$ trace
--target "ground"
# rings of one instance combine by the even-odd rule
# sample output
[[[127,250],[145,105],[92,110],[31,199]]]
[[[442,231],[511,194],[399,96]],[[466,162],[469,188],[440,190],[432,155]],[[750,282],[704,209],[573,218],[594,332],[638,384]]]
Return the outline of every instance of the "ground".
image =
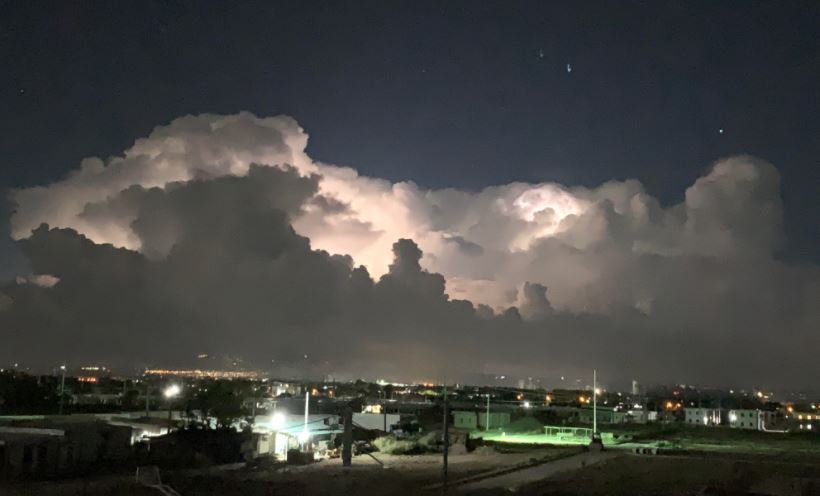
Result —
[[[707,487],[714,487],[728,495],[748,494],[749,490],[774,478],[789,481],[812,479],[820,462],[820,439],[813,436],[731,431],[727,429],[704,429],[654,427],[634,432],[634,441],[620,448],[641,444],[661,447],[661,454],[654,456],[636,456],[627,449],[611,449],[617,456],[599,464],[552,474],[546,479],[518,486],[515,493],[526,496],[547,495],[575,495],[579,496],[610,495],[649,496],[654,495],[695,495]],[[374,496],[440,494],[435,487],[442,478],[441,454],[394,456],[375,453],[384,466],[365,455],[357,456],[351,469],[344,469],[338,459],[301,467],[262,464],[254,468],[162,471],[162,478],[183,496],[254,496],[280,495],[309,496],[370,495]],[[514,443],[480,447],[472,453],[450,455],[449,478],[451,482],[529,465],[536,461],[562,459],[577,455],[581,448],[576,446],[537,446]],[[0,486],[2,496],[73,496],[156,495],[157,491],[137,486],[131,474],[80,480]],[[505,487],[474,490],[456,483],[448,494],[495,496],[509,493]],[[786,494],[820,494],[820,485],[817,493],[807,492]]]

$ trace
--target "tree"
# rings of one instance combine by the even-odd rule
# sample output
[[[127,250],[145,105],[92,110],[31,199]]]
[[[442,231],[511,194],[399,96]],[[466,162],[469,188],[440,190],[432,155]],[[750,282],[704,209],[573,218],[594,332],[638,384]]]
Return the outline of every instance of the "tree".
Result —
[[[215,381],[207,386],[204,390],[197,395],[197,402],[199,406],[206,418],[211,417],[215,418],[217,423],[217,428],[225,428],[229,427],[237,420],[248,414],[247,410],[243,405],[244,398],[240,391],[230,383],[226,381]]]

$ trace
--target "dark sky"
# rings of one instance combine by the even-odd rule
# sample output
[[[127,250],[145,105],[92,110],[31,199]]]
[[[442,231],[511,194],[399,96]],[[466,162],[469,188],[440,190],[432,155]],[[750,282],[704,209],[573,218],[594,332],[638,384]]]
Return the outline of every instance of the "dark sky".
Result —
[[[415,0],[404,2],[177,2],[0,1],[0,114],[1,186],[27,186],[50,182],[76,167],[82,157],[115,155],[156,126],[186,113],[252,111],[258,115],[291,114],[310,132],[312,157],[358,168],[361,173],[396,180],[409,178],[424,186],[474,188],[517,180],[593,185],[609,179],[636,177],[666,204],[681,201],[683,190],[719,157],[748,152],[776,164],[782,175],[790,258],[818,260],[820,206],[818,160],[820,153],[820,39],[820,5],[816,2],[427,2]]]

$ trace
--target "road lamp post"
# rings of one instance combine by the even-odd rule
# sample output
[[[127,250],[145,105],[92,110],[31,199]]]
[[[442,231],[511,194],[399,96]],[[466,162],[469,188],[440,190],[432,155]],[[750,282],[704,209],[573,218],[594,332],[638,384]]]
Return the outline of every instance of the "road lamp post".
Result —
[[[172,384],[167,386],[163,392],[163,394],[166,399],[168,403],[168,423],[167,432],[169,435],[171,431],[172,419],[172,403],[173,399],[179,395],[181,390],[180,386],[176,384]]]
[[[63,364],[60,366],[61,374],[60,396],[59,401],[59,415],[63,414],[64,395],[65,387],[65,380],[66,366],[67,365]]]

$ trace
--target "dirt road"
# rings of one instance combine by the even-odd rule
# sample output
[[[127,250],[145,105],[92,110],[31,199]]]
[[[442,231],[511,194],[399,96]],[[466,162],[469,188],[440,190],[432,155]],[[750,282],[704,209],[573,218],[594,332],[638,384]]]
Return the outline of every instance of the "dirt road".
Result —
[[[459,486],[459,491],[466,494],[471,491],[491,489],[510,489],[547,478],[563,472],[578,470],[619,456],[619,453],[605,452],[586,452],[533,467],[520,470],[496,477],[484,479]]]

